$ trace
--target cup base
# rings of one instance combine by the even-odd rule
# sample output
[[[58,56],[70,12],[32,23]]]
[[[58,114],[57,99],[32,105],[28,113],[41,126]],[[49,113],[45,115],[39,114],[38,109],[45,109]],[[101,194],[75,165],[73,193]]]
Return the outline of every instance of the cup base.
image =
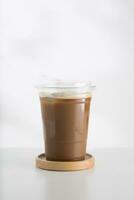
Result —
[[[80,161],[52,161],[46,160],[46,157],[44,153],[39,155],[38,155],[36,159],[36,167],[41,169],[53,171],[73,171],[89,169],[93,168],[95,164],[95,160],[93,156],[92,155],[87,153],[85,156],[85,159]]]
[[[71,160],[72,159],[66,159],[68,158],[58,160],[54,158],[51,158],[46,156],[46,160],[51,161],[65,162],[66,162],[70,161],[68,162],[75,161],[80,161],[85,160],[85,156],[79,157],[75,157]]]

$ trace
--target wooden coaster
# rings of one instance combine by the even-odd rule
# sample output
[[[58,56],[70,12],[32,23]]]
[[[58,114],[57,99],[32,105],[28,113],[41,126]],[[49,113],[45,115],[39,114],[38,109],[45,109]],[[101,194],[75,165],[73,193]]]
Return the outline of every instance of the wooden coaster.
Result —
[[[64,161],[65,162],[57,161],[50,161],[46,160],[45,154],[40,154],[36,159],[36,167],[42,169],[46,170],[59,171],[72,171],[88,169],[94,168],[93,167],[95,163],[93,156],[89,154],[86,154],[85,159],[86,160],[78,161],[68,161],[70,162]]]

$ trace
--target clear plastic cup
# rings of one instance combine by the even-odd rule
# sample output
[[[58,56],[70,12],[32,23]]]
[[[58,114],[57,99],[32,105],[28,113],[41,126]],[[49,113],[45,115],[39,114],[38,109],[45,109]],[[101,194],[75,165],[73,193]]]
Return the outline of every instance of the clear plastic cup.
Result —
[[[92,91],[94,87],[90,82],[70,81],[50,80],[46,80],[41,84],[37,86],[39,94],[40,100],[42,117],[45,148],[45,154],[47,160],[56,161],[74,161],[83,160],[85,157],[88,131],[88,127],[90,106],[92,95]]]

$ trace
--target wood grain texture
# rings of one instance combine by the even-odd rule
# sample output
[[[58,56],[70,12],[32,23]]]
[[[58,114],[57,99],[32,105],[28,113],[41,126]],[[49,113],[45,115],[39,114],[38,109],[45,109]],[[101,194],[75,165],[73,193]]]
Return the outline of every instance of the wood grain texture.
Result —
[[[41,169],[55,171],[75,171],[79,170],[90,169],[94,167],[95,161],[93,156],[89,154],[86,154],[85,159],[86,160],[78,161],[61,162],[57,161],[50,161],[46,160],[45,154],[41,154],[37,156],[36,161],[36,167]]]

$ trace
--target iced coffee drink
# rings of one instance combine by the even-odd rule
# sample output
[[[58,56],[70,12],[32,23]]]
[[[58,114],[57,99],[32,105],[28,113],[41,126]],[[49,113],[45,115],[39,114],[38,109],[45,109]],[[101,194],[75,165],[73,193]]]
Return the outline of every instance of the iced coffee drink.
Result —
[[[64,87],[60,87],[54,88],[47,88],[48,94],[45,89],[40,92],[40,100],[42,117],[43,125],[43,129],[45,145],[45,154],[47,160],[56,161],[75,161],[84,160],[86,152],[86,147],[88,131],[89,113],[90,109],[91,97],[91,92],[88,87],[86,89],[81,87],[82,88]]]

